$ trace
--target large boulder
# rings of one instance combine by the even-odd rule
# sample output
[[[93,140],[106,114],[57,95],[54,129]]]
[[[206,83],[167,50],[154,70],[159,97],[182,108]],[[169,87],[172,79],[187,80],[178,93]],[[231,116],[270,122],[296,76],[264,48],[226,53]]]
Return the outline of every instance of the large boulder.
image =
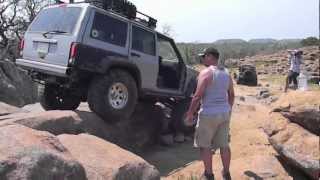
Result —
[[[291,165],[299,169],[313,179],[318,179],[320,171],[320,166],[319,162],[320,156],[319,151],[320,147],[319,142],[319,136],[309,132],[300,126],[294,123],[292,123],[280,114],[278,113],[271,113],[270,117],[265,126],[264,127],[265,132],[268,134],[270,143],[283,159]]]
[[[157,106],[151,105],[138,104],[136,109],[132,117],[129,121],[123,121],[111,124],[107,123],[94,113],[90,112],[87,106],[81,106],[80,111],[52,111],[36,112],[13,114],[5,116],[0,116],[0,126],[15,123],[19,124],[38,130],[47,131],[55,135],[66,134],[73,134],[88,133],[119,145],[124,148],[136,152],[140,151],[149,145],[153,144],[157,141],[161,125],[164,115],[162,109]]]
[[[76,112],[72,111],[56,111],[50,111],[30,113],[24,113],[12,114],[5,116],[0,116],[0,126],[4,126],[10,124],[20,124],[36,130],[47,131],[55,135],[64,134],[64,133],[71,134],[76,134],[84,132],[93,133],[91,134],[103,136],[103,134],[98,134],[104,132],[100,131],[100,128],[103,128],[105,123],[100,119],[96,119],[91,122],[88,126],[84,126],[83,121]],[[91,128],[94,126],[94,133]]]
[[[113,144],[91,135],[85,134],[78,135],[59,135],[58,137],[61,143],[71,152],[72,156],[76,158],[84,167],[86,171],[87,178],[91,180],[98,179],[108,179],[123,180],[127,179],[134,180],[160,180],[160,176],[158,171],[151,165],[141,158],[137,156],[132,153],[120,148],[119,146]]]
[[[22,69],[17,67],[13,62],[0,60],[0,101],[4,102],[8,104],[20,107],[27,104],[33,103],[37,101],[37,86],[27,74],[26,71],[22,70]]]
[[[19,112],[23,112],[22,111],[21,109],[7,104],[2,102],[0,102],[0,116],[6,115]]]
[[[281,95],[277,102],[273,106],[273,112],[279,112],[288,119],[292,122],[296,123],[313,133],[319,136],[320,134],[320,99],[319,92],[313,91],[305,91],[307,92],[299,91],[292,91]]]
[[[0,179],[3,180],[54,180],[58,179],[71,180],[86,180],[86,175],[83,166],[74,159],[69,152],[59,141],[56,137],[49,133],[35,130],[19,125],[9,125],[7,126],[0,127]]]
[[[25,110],[25,111],[34,113],[35,112],[43,112],[47,110],[44,110],[40,103],[36,103],[34,104],[28,104],[22,107],[21,109]]]
[[[320,134],[320,106],[316,107],[316,106],[312,107],[306,107],[296,108],[294,109],[292,108],[291,107],[289,112],[281,112],[281,114],[292,122],[296,123],[300,125],[308,130],[313,133],[319,136]]]

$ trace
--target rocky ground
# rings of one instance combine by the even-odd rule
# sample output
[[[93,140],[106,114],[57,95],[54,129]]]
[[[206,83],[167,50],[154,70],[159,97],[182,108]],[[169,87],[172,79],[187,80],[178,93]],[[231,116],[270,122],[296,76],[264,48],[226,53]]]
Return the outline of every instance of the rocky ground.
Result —
[[[0,179],[36,179],[40,177],[50,179],[49,174],[55,177],[71,179],[119,179],[160,179],[194,179],[198,179],[203,170],[202,164],[198,159],[198,151],[192,147],[192,137],[186,137],[184,143],[175,143],[170,146],[155,145],[156,138],[154,134],[158,126],[155,122],[160,121],[163,111],[157,107],[143,106],[139,108],[145,112],[147,107],[150,114],[143,117],[137,108],[132,122],[125,122],[114,125],[108,124],[89,111],[86,104],[82,104],[77,111],[43,111],[39,104],[30,105],[20,108],[1,103],[0,129],[0,160],[2,165],[0,169]],[[268,87],[249,87],[237,85],[236,90],[237,96],[231,122],[231,143],[232,151],[231,174],[234,179],[312,179],[316,179],[320,169],[319,164],[319,143],[320,101],[319,90],[305,92],[299,91],[291,91],[285,94],[278,90],[273,90]],[[218,151],[213,158],[215,172],[217,179],[221,179],[220,171],[222,167]],[[264,98],[260,96],[261,91],[271,94]],[[265,103],[266,99],[275,98],[276,102]],[[53,162],[40,169],[44,162]],[[262,80],[263,84],[267,83]],[[135,155],[130,152],[139,154]]]

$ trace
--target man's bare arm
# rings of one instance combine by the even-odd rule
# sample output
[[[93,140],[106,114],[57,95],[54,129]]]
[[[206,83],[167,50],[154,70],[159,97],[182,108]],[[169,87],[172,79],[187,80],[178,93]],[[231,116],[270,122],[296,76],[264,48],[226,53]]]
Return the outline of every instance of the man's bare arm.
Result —
[[[206,86],[207,88],[208,80],[208,75],[211,74],[207,71],[204,71],[200,73],[198,77],[198,81],[196,91],[192,99],[189,109],[187,113],[190,115],[193,115],[196,111],[197,110],[201,100],[201,99],[204,94]]]
[[[230,79],[229,84],[228,95],[228,99],[230,107],[232,108],[234,103],[235,95],[234,90],[233,81],[231,77],[229,77]]]

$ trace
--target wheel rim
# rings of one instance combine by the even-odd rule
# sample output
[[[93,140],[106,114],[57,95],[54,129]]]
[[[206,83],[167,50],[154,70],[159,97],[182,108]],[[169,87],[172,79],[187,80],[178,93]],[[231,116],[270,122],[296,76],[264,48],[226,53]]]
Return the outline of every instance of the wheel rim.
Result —
[[[126,105],[128,101],[128,90],[126,86],[122,83],[114,83],[110,88],[108,93],[108,97],[109,103],[113,108],[117,109],[121,109],[126,106]]]

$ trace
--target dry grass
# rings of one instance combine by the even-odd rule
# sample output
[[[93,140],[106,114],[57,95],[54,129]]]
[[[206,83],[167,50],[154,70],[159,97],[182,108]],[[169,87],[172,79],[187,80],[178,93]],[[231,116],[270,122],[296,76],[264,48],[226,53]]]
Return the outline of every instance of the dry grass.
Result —
[[[319,85],[315,84],[309,84],[309,89],[312,91],[320,91],[320,85],[318,84]]]
[[[261,80],[268,82],[270,84],[281,85],[285,83],[285,81],[286,77],[281,75],[270,75],[263,77]]]
[[[271,61],[261,60],[257,60],[254,62],[254,66],[255,65],[257,70],[265,69],[265,65],[267,65],[271,66],[277,63],[278,62]]]
[[[263,77],[262,76],[261,80],[268,83],[272,85],[284,85],[285,83],[286,76],[280,75],[268,75]],[[320,91],[320,85],[318,84],[308,83],[309,90],[314,91]]]

